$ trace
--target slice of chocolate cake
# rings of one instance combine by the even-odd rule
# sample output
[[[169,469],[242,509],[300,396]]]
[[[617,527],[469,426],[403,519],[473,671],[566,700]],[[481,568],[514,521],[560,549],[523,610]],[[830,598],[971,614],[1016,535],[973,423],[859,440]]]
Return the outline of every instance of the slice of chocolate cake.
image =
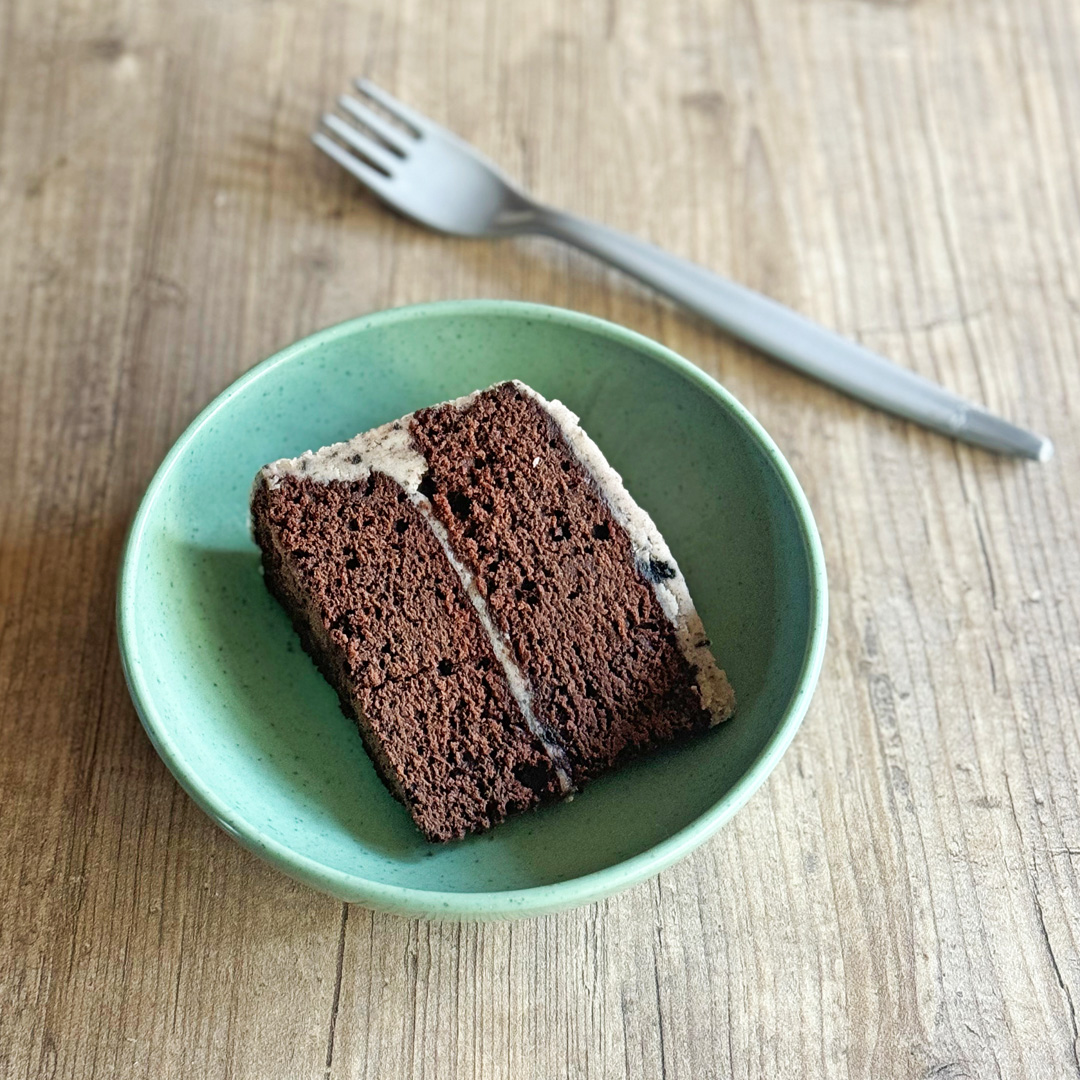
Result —
[[[268,587],[290,614],[302,641],[356,722],[380,776],[430,840],[448,840],[494,825],[513,812],[564,796],[624,758],[705,729],[731,715],[735,697],[713,655],[677,564],[659,532],[569,410],[515,381],[415,413],[334,446],[268,465],[257,476],[250,505]]]

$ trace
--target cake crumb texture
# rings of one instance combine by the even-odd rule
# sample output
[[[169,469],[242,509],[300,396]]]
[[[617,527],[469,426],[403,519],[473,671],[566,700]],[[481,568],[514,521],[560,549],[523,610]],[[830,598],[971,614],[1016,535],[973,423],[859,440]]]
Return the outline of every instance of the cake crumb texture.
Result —
[[[569,410],[512,381],[407,416],[343,442],[265,466],[253,487],[252,516],[268,586],[289,613],[302,641],[355,721],[379,774],[429,840],[447,840],[489,828],[515,813],[567,795],[630,757],[703,731],[732,713],[734,694],[715,660],[677,564],[659,532]]]

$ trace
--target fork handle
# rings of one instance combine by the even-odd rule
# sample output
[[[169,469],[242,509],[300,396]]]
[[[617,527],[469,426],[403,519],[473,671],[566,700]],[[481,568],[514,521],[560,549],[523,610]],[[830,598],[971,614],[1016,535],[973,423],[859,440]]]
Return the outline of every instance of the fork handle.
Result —
[[[798,370],[871,405],[957,439],[998,452],[1046,461],[1052,453],[1051,441],[1016,426],[967,401],[926,378],[900,366],[752,290],[617,230],[556,210],[540,208],[529,224],[529,230],[563,240],[605,261],[673,299],[739,339]]]

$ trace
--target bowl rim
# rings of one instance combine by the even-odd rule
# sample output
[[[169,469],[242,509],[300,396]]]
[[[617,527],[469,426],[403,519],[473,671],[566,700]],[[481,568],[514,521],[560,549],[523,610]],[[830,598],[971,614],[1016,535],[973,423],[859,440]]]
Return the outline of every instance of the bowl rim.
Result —
[[[758,421],[715,379],[670,349],[637,332],[592,315],[547,305],[505,300],[446,300],[381,310],[333,325],[292,343],[251,368],[223,390],[198,415],[174,443],[148,485],[131,524],[122,554],[117,595],[117,628],[122,666],[134,706],[153,746],[180,785],[203,811],[239,842],[291,876],[343,900],[402,915],[470,919],[538,915],[592,902],[657,875],[715,834],[760,787],[791,742],[807,710],[821,670],[827,631],[828,609],[826,569],[818,531],[808,501],[788,462]],[[386,883],[330,867],[265,834],[226,803],[190,769],[158,711],[140,657],[134,619],[138,562],[155,503],[174,467],[201,429],[236,396],[279,366],[318,346],[374,328],[436,317],[461,316],[555,321],[581,331],[616,341],[668,367],[714,399],[747,430],[771,464],[793,508],[808,559],[810,594],[810,631],[794,689],[775,732],[734,786],[697,818],[656,845],[611,866],[559,882],[522,889],[467,892],[439,891]]]

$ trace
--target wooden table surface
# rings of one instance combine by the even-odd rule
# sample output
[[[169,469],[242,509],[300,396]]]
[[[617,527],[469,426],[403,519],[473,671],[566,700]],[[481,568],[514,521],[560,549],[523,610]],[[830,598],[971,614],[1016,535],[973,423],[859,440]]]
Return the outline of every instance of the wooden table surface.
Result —
[[[1080,448],[1080,7],[1068,0],[646,0],[424,3],[419,0],[1,0],[0,14],[0,1077],[397,1078],[1076,1077],[1080,1071],[1080,738]],[[430,924],[377,915],[313,893],[256,860],[209,821],[180,790],[143,735],[123,684],[112,615],[124,531],[155,466],[196,411],[250,365],[301,334],[363,312],[426,299],[520,297],[604,315],[663,341],[718,378],[759,417],[794,465],[817,515],[829,569],[832,616],[822,682],[801,732],[767,784],[714,840],[659,878],[593,907],[517,924]],[[634,232],[743,281],[1056,440],[1057,456],[1046,466],[1003,461],[874,413],[770,363],[597,264],[545,241],[463,242],[430,235],[384,212],[306,142],[314,116],[362,72],[476,143],[545,199]]]

